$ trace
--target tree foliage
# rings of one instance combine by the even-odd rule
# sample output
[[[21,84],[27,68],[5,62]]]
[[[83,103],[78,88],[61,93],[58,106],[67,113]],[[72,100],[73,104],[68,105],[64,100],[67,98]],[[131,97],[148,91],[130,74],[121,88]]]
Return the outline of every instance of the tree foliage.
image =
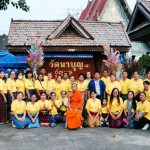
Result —
[[[0,0],[0,10],[5,10],[3,11],[7,10],[9,5],[11,5],[17,9],[20,9],[27,12],[30,10],[30,7],[27,5],[26,0],[20,0],[16,1],[10,0]]]

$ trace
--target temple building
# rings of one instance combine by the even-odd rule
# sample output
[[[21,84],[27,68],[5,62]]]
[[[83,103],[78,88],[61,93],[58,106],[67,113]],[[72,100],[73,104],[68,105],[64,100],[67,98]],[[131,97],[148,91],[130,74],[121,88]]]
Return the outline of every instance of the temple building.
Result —
[[[131,18],[132,13],[130,9],[126,0],[92,0],[91,2],[90,0],[87,6],[83,11],[80,16],[79,20],[87,20],[91,21],[108,22],[122,22],[126,30],[128,25]],[[138,59],[141,55],[145,53],[150,52],[150,47],[144,42],[140,40],[141,41],[136,40],[138,41],[132,41],[131,44],[132,46],[128,54],[129,57],[134,55]],[[140,0],[143,1],[147,1],[145,0]]]
[[[131,19],[128,26],[127,31],[129,36],[132,41],[144,41],[150,48],[150,1],[140,0],[141,1],[137,1],[137,2],[134,9]]]
[[[120,22],[102,22],[86,20],[80,21],[69,15],[64,20],[56,20],[51,21],[47,20],[11,20],[9,32],[8,37],[8,43],[7,47],[10,52],[19,57],[27,57],[27,50],[29,50],[32,43],[34,39],[39,36],[46,41],[43,46],[44,54],[44,60],[45,62],[43,67],[49,72],[53,72],[56,76],[66,71],[70,74],[69,75],[73,74],[77,77],[78,73],[85,73],[90,70],[92,73],[96,70],[102,71],[103,67],[103,63],[102,60],[106,58],[103,52],[103,45],[109,41],[110,46],[116,49],[122,53],[128,52],[131,46],[129,38],[124,28],[124,25]]]

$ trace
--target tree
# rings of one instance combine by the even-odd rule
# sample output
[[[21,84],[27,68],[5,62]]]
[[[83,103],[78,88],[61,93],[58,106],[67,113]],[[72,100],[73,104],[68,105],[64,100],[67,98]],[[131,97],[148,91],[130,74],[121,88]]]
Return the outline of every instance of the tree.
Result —
[[[28,12],[30,9],[31,8],[27,5],[26,0],[18,0],[17,2],[10,0],[0,0],[0,10],[4,10],[4,11],[8,9],[8,5],[10,5],[10,4],[17,9],[22,9],[24,11]]]

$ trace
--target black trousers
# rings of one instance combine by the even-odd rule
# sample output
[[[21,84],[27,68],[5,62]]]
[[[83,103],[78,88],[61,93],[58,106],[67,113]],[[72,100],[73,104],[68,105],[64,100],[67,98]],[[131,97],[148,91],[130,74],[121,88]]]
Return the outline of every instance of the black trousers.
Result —
[[[135,121],[135,129],[140,129],[144,127],[146,123],[149,123],[150,125],[150,120],[146,119],[148,118],[143,117],[138,120],[140,121]]]

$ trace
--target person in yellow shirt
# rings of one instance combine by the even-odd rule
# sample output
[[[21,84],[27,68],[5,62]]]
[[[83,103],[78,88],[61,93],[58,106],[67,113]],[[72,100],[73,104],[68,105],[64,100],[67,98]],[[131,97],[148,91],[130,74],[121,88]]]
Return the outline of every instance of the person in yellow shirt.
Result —
[[[38,116],[39,114],[39,110],[40,110],[38,102],[36,102],[37,98],[35,94],[34,93],[31,97],[31,102],[28,102],[27,105],[26,109],[27,111],[28,117],[30,120],[30,125],[29,123],[28,128],[36,128],[40,127]]]
[[[61,91],[61,98],[58,100],[60,104],[59,114],[63,123],[64,122],[66,121],[66,113],[68,105],[68,98],[66,96],[67,92],[66,94],[66,91]]]
[[[48,78],[47,82],[46,93],[48,97],[52,91],[53,92],[54,92],[55,86],[55,80],[53,78],[52,73],[48,73]]]
[[[146,99],[146,94],[143,92],[141,92],[139,96],[140,98],[140,102],[138,102],[136,111],[135,126],[136,129],[141,129],[142,127],[142,130],[147,130],[149,128],[150,122],[150,101],[149,103]]]
[[[26,128],[30,123],[29,117],[28,119],[26,116],[26,103],[22,100],[23,98],[23,94],[22,92],[18,92],[17,95],[17,99],[13,101],[11,105],[11,109],[13,114],[11,118],[12,118],[13,123],[16,127],[16,128],[20,129],[22,128]]]
[[[107,106],[107,101],[108,100],[104,99],[102,101],[101,116],[100,120],[101,122],[101,126],[104,127],[108,127],[108,120],[109,114]]]
[[[106,89],[107,96],[108,100],[110,99],[110,95],[111,95],[113,89],[116,88],[120,91],[118,92],[121,92],[121,86],[119,82],[117,81],[116,80],[116,75],[112,74],[111,73],[110,78],[111,81],[107,84]]]
[[[40,109],[39,116],[40,124],[41,126],[45,126],[46,127],[50,125],[49,112],[50,112],[52,108],[49,101],[46,99],[46,93],[42,92],[44,93],[41,93],[40,98],[41,99],[37,101],[37,102],[39,106],[39,111]]]
[[[47,81],[44,81],[44,75],[41,73],[39,73],[36,81],[35,82],[35,86],[34,84],[37,96],[38,101],[40,98],[41,93],[46,92],[47,85],[46,84]]]
[[[128,73],[125,71],[122,72],[122,78],[123,76],[122,80],[119,81],[119,82],[121,86],[121,94],[120,97],[124,100],[122,101],[127,100],[128,96],[129,87],[130,81],[127,77],[128,77]]]
[[[91,72],[87,72],[86,75],[86,79],[84,81],[86,85],[87,90],[88,89],[88,85],[91,80],[92,76]]]
[[[6,82],[6,87],[8,92],[7,95],[7,99],[8,97],[7,101],[7,105],[8,119],[10,119],[11,110],[11,106],[12,100],[13,102],[16,98],[17,93],[16,84],[15,77],[15,73],[16,72],[12,71],[9,73],[9,77]]]
[[[56,93],[56,99],[60,99],[61,97],[61,91],[64,90],[64,84],[63,84],[61,75],[58,75],[56,79],[54,92]]]
[[[77,82],[76,81],[76,80],[74,75],[71,75],[69,85],[69,93],[73,92],[72,91],[72,84]]]
[[[64,90],[67,92],[67,96],[68,98],[69,90],[70,81],[68,77],[68,73],[66,71],[65,73],[64,71],[63,76],[62,82],[64,86]]]
[[[150,69],[147,73],[147,79],[143,80],[146,81],[150,82]]]
[[[61,119],[59,115],[58,116],[59,107],[60,109],[60,104],[59,100],[56,99],[56,94],[57,93],[53,92],[51,94],[51,100],[49,101],[52,109],[51,108],[50,115],[50,123],[51,127],[55,127],[57,123],[59,123]]]
[[[90,127],[95,127],[96,125],[96,127],[100,126],[100,116],[101,106],[101,102],[100,100],[96,98],[96,91],[91,91],[91,98],[87,100],[86,107],[87,112],[88,114],[87,118],[87,122]]]
[[[26,101],[30,101],[31,95],[35,94],[35,89],[34,85],[33,72],[31,71],[27,71],[25,77],[26,78],[25,83],[26,97]]]
[[[17,92],[22,92],[25,96],[25,84],[23,80],[23,73],[22,72],[18,72],[16,83]]]
[[[119,97],[120,94],[119,89],[115,88],[112,91],[110,98],[108,101],[108,103],[107,107],[109,111],[109,127],[114,128],[119,128],[123,126],[123,110],[124,106],[123,101],[121,97]]]
[[[144,81],[143,83],[144,87],[144,91],[146,94],[146,100],[150,102],[150,82],[148,81]]]
[[[84,80],[84,75],[83,74],[79,74],[78,76],[77,89],[81,91],[83,96],[83,100],[86,101],[87,99],[87,88],[86,84]]]
[[[6,109],[6,105],[7,101],[6,96],[7,93],[6,84],[4,81],[4,77],[5,77],[4,71],[0,71],[0,124],[6,123],[7,118],[6,115],[7,110]]]
[[[124,127],[129,128],[134,128],[134,120],[136,109],[137,106],[136,101],[134,98],[134,92],[133,91],[129,91],[128,93],[128,97],[127,100],[124,101],[124,118],[125,116],[124,121],[125,119],[124,123]]]
[[[129,90],[134,92],[134,96],[135,100],[139,101],[139,97],[140,91],[141,93],[144,89],[143,85],[143,81],[139,78],[139,74],[136,70],[134,73],[134,78],[130,80],[129,89]]]
[[[43,67],[40,72],[41,73],[45,76],[43,78],[45,82],[46,80],[47,82],[48,78],[46,75],[46,71]]]
[[[104,69],[103,72],[103,77],[100,79],[105,83],[106,87],[107,85],[110,81],[110,78],[108,74],[108,70],[106,69]]]

